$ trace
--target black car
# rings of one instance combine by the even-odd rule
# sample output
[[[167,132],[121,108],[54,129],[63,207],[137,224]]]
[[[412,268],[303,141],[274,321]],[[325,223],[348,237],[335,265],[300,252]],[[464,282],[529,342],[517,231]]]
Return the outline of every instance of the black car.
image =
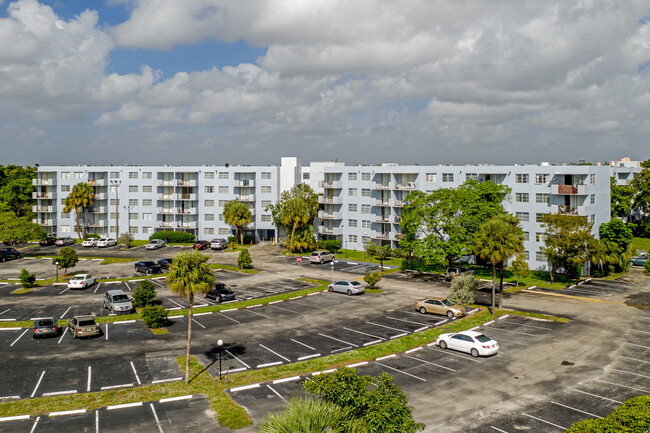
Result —
[[[152,261],[140,261],[135,263],[134,267],[136,272],[141,272],[146,274],[161,273],[161,266],[156,263]]]
[[[158,264],[162,269],[166,269],[166,270],[170,268],[172,263],[172,259],[170,258],[165,258],[158,260]]]
[[[235,294],[228,286],[223,283],[215,283],[215,285],[210,292],[205,293],[203,297],[214,299],[218,302],[230,301],[235,300]]]
[[[43,318],[35,320],[33,328],[33,337],[34,339],[42,337],[53,336],[59,336],[62,332],[62,328],[55,322],[53,318]]]
[[[44,240],[39,241],[39,245],[42,246],[50,246],[55,245],[56,237],[51,236],[47,236]]]
[[[12,247],[3,247],[1,248],[0,249],[0,262],[4,262],[8,260],[21,258],[22,257],[22,253],[21,253],[14,248]]]

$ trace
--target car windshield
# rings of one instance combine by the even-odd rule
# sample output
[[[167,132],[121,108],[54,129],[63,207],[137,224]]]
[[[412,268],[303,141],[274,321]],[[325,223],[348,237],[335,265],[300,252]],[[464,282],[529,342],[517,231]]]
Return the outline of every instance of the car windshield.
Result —
[[[81,276],[74,276],[76,277],[72,277],[70,281],[82,280],[85,278]]]
[[[51,327],[53,324],[53,320],[38,320],[36,326],[41,327]]]
[[[488,342],[492,340],[488,337],[482,334],[477,336],[476,335],[475,339],[482,343]]]
[[[147,262],[143,262],[143,265],[148,266],[156,265],[153,263],[155,262],[149,261],[145,261]]]
[[[149,244],[156,244],[159,242],[155,241],[150,241]]]
[[[446,298],[443,302],[446,306],[451,306],[455,304],[447,299]]]
[[[79,326],[92,326],[96,324],[94,320],[95,319],[88,319],[84,320],[80,320],[79,322]]]
[[[223,293],[230,293],[231,291],[231,289],[227,286],[224,284],[218,284],[220,285],[215,285],[216,290]]]
[[[104,242],[107,240],[105,239],[99,239],[99,242]]]
[[[120,294],[122,295],[116,295],[113,297],[113,301],[116,302],[128,302],[129,300],[128,296],[124,294]]]

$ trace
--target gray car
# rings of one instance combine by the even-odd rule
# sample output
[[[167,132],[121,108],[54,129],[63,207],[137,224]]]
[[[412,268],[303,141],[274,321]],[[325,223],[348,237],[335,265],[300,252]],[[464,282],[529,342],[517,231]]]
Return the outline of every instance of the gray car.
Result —
[[[131,300],[126,293],[121,290],[117,289],[115,290],[110,290],[106,292],[103,303],[105,309],[108,309],[111,313],[118,314],[127,314],[131,313],[134,309],[133,305]]]
[[[156,250],[165,246],[165,244],[163,240],[159,239],[153,239],[144,247],[148,250]]]
[[[330,262],[334,260],[335,259],[335,255],[334,254],[327,251],[314,251],[310,256],[310,262],[313,263],[319,263],[321,264],[325,262]]]
[[[336,292],[345,293],[348,295],[359,294],[364,294],[365,290],[363,285],[357,281],[349,280],[343,280],[328,285],[328,291],[332,292]]]
[[[632,257],[629,261],[630,265],[639,266],[644,266],[648,260],[648,254],[643,254],[636,257]]]

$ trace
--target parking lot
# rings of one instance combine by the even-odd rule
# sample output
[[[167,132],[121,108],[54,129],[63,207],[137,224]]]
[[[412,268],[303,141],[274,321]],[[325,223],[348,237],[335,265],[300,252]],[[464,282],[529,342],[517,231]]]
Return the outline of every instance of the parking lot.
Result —
[[[537,287],[529,289],[530,292],[536,292],[566,295],[570,296],[615,301],[623,300],[626,295],[629,291],[630,285],[635,284],[645,277],[639,269],[632,269],[632,271],[620,278],[612,280],[588,279],[584,280],[579,283],[557,290]]]
[[[289,256],[284,258],[283,262],[301,268],[308,272],[309,268],[329,271],[333,269],[334,272],[343,272],[361,275],[364,275],[369,272],[380,271],[380,265],[375,263],[367,263],[340,258],[338,257],[331,262],[326,262],[322,264],[316,263],[310,263],[309,256],[301,256],[301,263],[297,263],[297,257]],[[384,265],[385,270],[395,268],[392,266]]]

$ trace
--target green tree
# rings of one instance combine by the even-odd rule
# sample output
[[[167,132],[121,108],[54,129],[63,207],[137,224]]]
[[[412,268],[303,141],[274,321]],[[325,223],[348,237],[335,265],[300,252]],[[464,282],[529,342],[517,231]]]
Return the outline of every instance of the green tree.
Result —
[[[547,256],[551,267],[550,272],[550,282],[554,283],[554,275],[561,266],[568,271],[584,264],[593,254],[597,243],[591,233],[592,224],[588,222],[587,218],[573,215],[553,214],[547,214],[543,216],[542,225],[545,229],[545,235],[544,246],[539,249]]]
[[[373,243],[367,244],[367,253],[375,257],[380,261],[381,271],[382,273],[384,270],[383,262],[392,256],[392,250],[390,245],[379,246]]]
[[[85,236],[86,228],[86,221],[85,217],[87,208],[93,204],[94,192],[91,186],[86,183],[79,183],[74,185],[69,195],[64,199],[64,212],[68,213],[74,210],[76,223],[76,229],[79,239],[81,239]],[[81,213],[83,225],[83,231],[80,226],[80,213]]]
[[[135,289],[132,302],[134,307],[139,308],[145,307],[152,304],[157,294],[154,284],[147,280],[141,281],[140,287]]]
[[[629,260],[632,255],[632,250],[631,245],[633,237],[633,233],[632,229],[622,222],[620,219],[616,218],[607,223],[603,223],[599,228],[599,233],[600,241],[592,251],[593,261],[599,261],[613,267],[616,272],[625,271],[629,268]]]
[[[308,239],[313,237],[313,227],[311,233],[307,233],[304,229],[311,226],[312,222],[318,213],[318,197],[308,184],[298,184],[293,186],[290,190],[282,192],[281,196],[277,203],[268,206],[266,210],[271,212],[274,222],[279,228],[290,231],[290,236],[287,242],[287,248],[292,252],[297,249],[294,243],[294,236],[299,229],[304,228],[300,239],[301,245],[298,245],[301,249],[305,243],[316,244]]]
[[[645,275],[650,275],[650,261],[646,261],[646,263],[644,265],[644,271],[643,271]]]
[[[465,305],[474,303],[476,299],[478,291],[478,284],[473,275],[461,275],[452,279],[450,291],[447,297],[447,299],[457,304]]]
[[[240,251],[237,261],[237,264],[240,269],[247,269],[251,268],[252,264],[252,259],[248,250],[248,249],[244,248],[244,249]]]
[[[18,217],[23,217],[32,218],[32,213],[31,206],[37,202],[32,197],[32,192],[36,191],[36,187],[32,185],[32,180],[37,177],[36,167],[25,167],[14,165],[0,166],[0,209],[5,209],[10,210]]]
[[[427,195],[419,191],[409,194],[406,204],[403,208],[402,231],[411,233],[414,255],[422,258],[426,263],[451,265],[462,256],[473,253],[475,249],[475,235],[482,223],[497,215],[504,213],[501,202],[510,194],[510,188],[490,182],[481,182],[469,180],[457,188],[437,189]],[[414,226],[416,231],[412,233]]]
[[[52,258],[52,264],[56,265],[58,261],[58,268],[64,270],[63,276],[66,277],[67,270],[71,268],[75,267],[79,260],[77,253],[73,248],[67,247],[62,247],[59,251],[58,255]]]
[[[400,388],[393,383],[393,378],[386,373],[382,373],[377,377],[366,375],[361,376],[355,369],[343,367],[330,374],[313,375],[312,380],[303,382],[303,386],[307,392],[321,397],[324,401],[333,403],[341,407],[349,409],[354,417],[364,420],[369,433],[413,433],[423,429],[424,425],[413,420],[413,408],[408,405],[407,397]]]
[[[187,297],[189,302],[188,313],[188,328],[186,358],[186,368],[185,381],[189,384],[189,369],[192,332],[192,319],[194,298],[195,294],[201,294],[206,293],[211,290],[214,285],[215,278],[213,273],[207,264],[208,256],[200,253],[196,250],[189,252],[182,252],[174,257],[167,279],[167,284],[170,290],[182,298]]]
[[[329,402],[316,399],[292,399],[283,412],[269,414],[259,430],[260,433],[321,433],[325,432],[348,433],[367,433],[364,421],[356,418],[352,415],[350,410]]]
[[[33,273],[28,273],[30,272],[26,269],[24,267],[21,271],[20,278],[21,283],[24,288],[30,288],[34,287],[35,283],[36,277]]]
[[[493,270],[492,289],[492,314],[495,315],[495,307],[496,271],[497,265],[500,266],[501,272],[499,294],[499,308],[502,308],[503,264],[516,253],[523,251],[523,232],[516,217],[509,214],[501,214],[490,219],[481,225],[476,235],[476,254],[480,257],[489,261],[492,265]]]
[[[377,283],[382,280],[382,273],[378,271],[374,272],[369,272],[365,274],[363,278],[364,280],[367,284],[367,288],[374,288]]]
[[[0,215],[0,242],[6,242],[13,241],[14,244],[20,244],[30,240],[37,240],[44,239],[47,233],[37,224],[33,223],[25,218],[16,217],[13,212],[2,212]]]
[[[647,160],[641,163],[641,170],[634,178],[631,183],[631,186],[634,191],[633,204],[633,210],[646,215],[650,213],[650,160]]]
[[[632,207],[632,202],[635,191],[631,185],[617,185],[615,177],[610,177],[610,188],[611,196],[610,200],[611,204],[611,209],[610,214],[611,218],[622,218],[626,220],[630,215]]]
[[[600,239],[615,242],[618,246],[621,252],[625,251],[631,243],[633,239],[633,231],[624,223],[619,219],[612,219],[610,222],[601,224],[599,228],[599,235]]]
[[[121,233],[117,239],[117,242],[122,245],[125,249],[130,249],[132,245],[133,239],[134,241],[133,236],[129,233]]]
[[[238,200],[232,200],[225,204],[223,213],[225,222],[230,225],[234,226],[240,234],[241,245],[243,245],[243,227],[253,221],[251,210],[244,203]]]
[[[527,277],[530,273],[529,266],[523,254],[518,254],[515,259],[511,264],[511,268],[513,272],[517,277],[516,289],[518,289],[519,283],[521,278]]]

